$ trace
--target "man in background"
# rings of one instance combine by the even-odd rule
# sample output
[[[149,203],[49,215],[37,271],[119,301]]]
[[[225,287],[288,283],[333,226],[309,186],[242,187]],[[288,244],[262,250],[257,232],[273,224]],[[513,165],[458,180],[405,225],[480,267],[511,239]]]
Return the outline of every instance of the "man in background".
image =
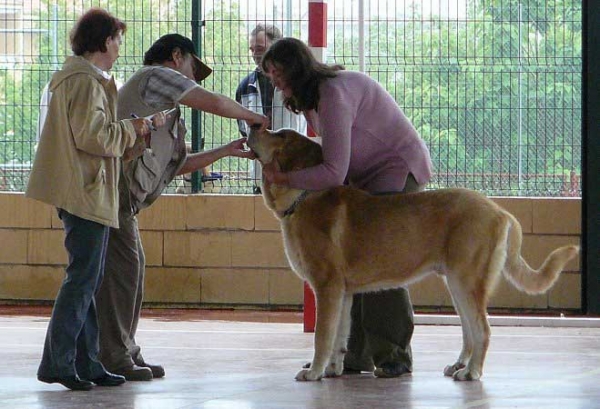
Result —
[[[259,23],[250,33],[249,48],[257,67],[240,82],[236,92],[236,101],[252,111],[265,115],[270,119],[270,129],[290,128],[306,135],[306,123],[303,117],[286,109],[283,103],[283,96],[280,90],[274,88],[270,80],[265,76],[260,67],[261,58],[270,45],[282,37],[282,33],[276,26]],[[256,159],[251,163],[250,175],[254,182],[253,190],[254,194],[260,194],[260,183],[262,176],[260,164]],[[239,129],[242,136],[247,137],[249,132],[247,122],[238,120]]]

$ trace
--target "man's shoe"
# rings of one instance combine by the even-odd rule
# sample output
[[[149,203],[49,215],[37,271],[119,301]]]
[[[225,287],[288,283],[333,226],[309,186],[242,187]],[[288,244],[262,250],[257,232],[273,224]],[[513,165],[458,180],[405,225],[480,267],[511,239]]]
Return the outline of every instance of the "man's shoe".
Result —
[[[121,385],[126,382],[126,378],[123,376],[115,374],[108,372],[106,372],[103,376],[90,380],[94,383],[99,386],[117,386]]]
[[[55,383],[59,383],[65,387],[72,390],[81,391],[90,391],[93,387],[93,383],[86,380],[81,379],[76,375],[65,377],[63,378],[38,376],[37,379],[42,382],[50,384]]]
[[[136,365],[132,365],[132,366],[121,368],[117,370],[111,371],[114,373],[122,376],[128,381],[149,381],[153,379],[153,375],[151,369],[145,367],[141,367]]]
[[[153,378],[161,378],[165,376],[165,372],[164,368],[160,365],[155,364],[151,364],[144,361],[140,363],[136,363],[137,366],[147,368],[151,370]]]
[[[411,371],[406,365],[399,363],[384,363],[374,371],[374,376],[378,378],[395,378],[411,372]]]

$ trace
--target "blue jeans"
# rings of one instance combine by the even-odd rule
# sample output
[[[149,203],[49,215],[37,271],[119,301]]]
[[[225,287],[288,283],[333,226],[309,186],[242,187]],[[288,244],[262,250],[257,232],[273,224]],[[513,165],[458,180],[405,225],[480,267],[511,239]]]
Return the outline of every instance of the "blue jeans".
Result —
[[[103,376],[106,371],[97,358],[99,350],[99,335],[95,301],[95,295],[102,281],[107,246],[109,235],[109,227],[98,223],[75,216],[62,209],[58,209],[58,213],[63,223],[65,232],[65,246],[69,258],[65,278],[57,295],[46,335],[42,359],[38,371],[38,376],[63,378],[69,376],[78,375],[83,379],[93,379]]]

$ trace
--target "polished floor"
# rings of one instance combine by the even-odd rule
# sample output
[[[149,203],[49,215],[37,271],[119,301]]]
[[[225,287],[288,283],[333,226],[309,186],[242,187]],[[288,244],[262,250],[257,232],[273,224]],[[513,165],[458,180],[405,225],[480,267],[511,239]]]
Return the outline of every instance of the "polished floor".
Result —
[[[71,392],[58,385],[49,385],[38,382],[35,377],[50,309],[18,309],[2,307],[0,313],[0,408],[46,408],[159,409],[200,408],[219,409],[364,408],[368,409],[387,408],[426,409],[453,408],[478,408],[583,409],[600,408],[600,328],[561,328],[494,326],[491,344],[482,381],[456,382],[442,375],[442,368],[457,358],[461,341],[460,326],[417,325],[413,341],[414,374],[395,379],[377,379],[368,373],[311,383],[295,382],[294,376],[302,364],[312,358],[312,334],[303,334],[300,313],[232,312],[200,310],[146,311],[137,336],[147,360],[163,364],[167,372],[166,378],[146,382],[130,382],[118,387],[97,387],[89,392]]]

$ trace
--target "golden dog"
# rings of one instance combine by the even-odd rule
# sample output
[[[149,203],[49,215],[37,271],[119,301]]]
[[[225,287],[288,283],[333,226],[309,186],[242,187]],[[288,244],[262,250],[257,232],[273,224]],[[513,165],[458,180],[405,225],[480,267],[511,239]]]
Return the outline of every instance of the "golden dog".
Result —
[[[553,285],[567,262],[578,254],[578,246],[566,246],[556,249],[548,256],[539,270],[533,270],[521,256],[522,231],[519,223],[512,215],[481,194],[465,189],[451,189],[387,196],[374,196],[352,187],[339,187],[318,191],[305,191],[272,184],[263,180],[263,195],[266,204],[280,220],[286,254],[293,271],[310,285],[316,295],[317,315],[314,358],[309,368],[301,370],[296,376],[297,380],[317,380],[341,375],[350,325],[350,311],[353,294],[407,286],[433,272],[443,276],[462,324],[463,346],[457,361],[445,367],[444,374],[458,380],[476,380],[480,378],[490,336],[490,329],[486,315],[487,301],[501,272],[518,289],[531,294],[543,293]],[[291,130],[263,131],[252,130],[247,143],[263,164],[275,161],[284,172],[317,165],[322,161],[321,147],[308,138]]]

